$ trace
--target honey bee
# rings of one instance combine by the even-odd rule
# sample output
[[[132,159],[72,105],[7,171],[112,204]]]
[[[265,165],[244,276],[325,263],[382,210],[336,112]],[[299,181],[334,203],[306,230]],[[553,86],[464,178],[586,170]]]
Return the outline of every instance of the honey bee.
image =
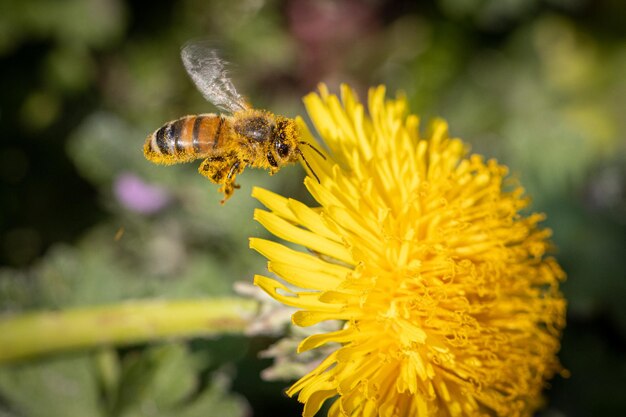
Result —
[[[157,164],[168,164],[184,163],[204,158],[198,172],[222,187],[218,190],[224,194],[222,204],[231,197],[235,189],[240,188],[235,182],[236,176],[242,172],[246,166],[268,169],[273,176],[283,165],[296,162],[301,157],[313,175],[319,181],[300,149],[300,145],[308,145],[323,157],[322,153],[311,144],[301,140],[295,120],[266,111],[252,108],[237,91],[228,76],[225,62],[218,56],[217,51],[202,43],[190,43],[181,48],[181,57],[185,68],[195,85],[206,99],[227,114],[205,114],[185,116],[167,123],[148,136],[144,145],[144,155],[150,161]]]

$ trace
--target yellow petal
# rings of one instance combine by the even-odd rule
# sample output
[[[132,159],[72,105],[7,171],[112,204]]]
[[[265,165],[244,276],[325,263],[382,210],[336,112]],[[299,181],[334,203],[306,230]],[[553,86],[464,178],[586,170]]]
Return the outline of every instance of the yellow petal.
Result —
[[[319,257],[309,254],[293,250],[275,242],[259,238],[250,238],[250,248],[256,250],[271,261],[286,263],[299,266],[303,269],[314,271],[330,276],[342,281],[352,270],[336,263],[330,263],[320,259]]]
[[[252,196],[258,200],[268,208],[285,219],[289,220],[291,222],[296,223],[297,219],[289,207],[288,199],[270,191],[259,187],[253,187],[252,192]]]
[[[328,239],[289,223],[280,217],[267,211],[256,209],[254,212],[254,219],[263,225],[268,231],[281,238],[286,240],[309,248],[314,251],[328,256],[349,264],[353,262],[352,257],[349,251],[344,245]]]

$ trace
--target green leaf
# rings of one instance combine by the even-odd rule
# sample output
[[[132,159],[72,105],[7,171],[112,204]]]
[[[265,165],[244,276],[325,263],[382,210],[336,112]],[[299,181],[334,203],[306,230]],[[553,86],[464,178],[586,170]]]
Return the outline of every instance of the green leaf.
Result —
[[[18,413],[27,417],[95,417],[104,416],[100,402],[98,385],[94,375],[93,363],[89,355],[84,354],[51,358],[46,360],[24,363],[0,368],[0,393],[10,406]]]
[[[183,344],[170,344],[151,348],[141,355],[130,354],[123,364],[122,378],[118,390],[117,402],[115,407],[116,413],[122,416],[135,415],[136,409],[146,413],[140,415],[159,415],[159,410],[168,409],[182,402],[186,397],[191,395],[196,387],[197,381],[195,374],[197,367],[192,356],[188,354]]]

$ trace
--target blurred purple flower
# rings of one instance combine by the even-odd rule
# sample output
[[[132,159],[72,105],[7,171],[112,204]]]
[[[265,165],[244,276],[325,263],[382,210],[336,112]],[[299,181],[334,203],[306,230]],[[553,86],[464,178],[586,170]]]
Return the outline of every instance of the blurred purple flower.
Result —
[[[347,63],[348,52],[354,48],[355,43],[376,33],[381,25],[374,2],[370,2],[358,0],[345,0],[341,2],[328,0],[324,1],[292,0],[287,3],[287,16],[291,33],[298,44],[299,73],[306,88],[312,88],[321,81],[334,79],[345,80],[347,76],[343,73]]]
[[[119,202],[126,208],[133,211],[144,214],[151,214],[160,210],[169,203],[170,197],[164,188],[149,184],[144,181],[136,175],[129,173],[123,173],[117,177],[113,185],[114,193]]]

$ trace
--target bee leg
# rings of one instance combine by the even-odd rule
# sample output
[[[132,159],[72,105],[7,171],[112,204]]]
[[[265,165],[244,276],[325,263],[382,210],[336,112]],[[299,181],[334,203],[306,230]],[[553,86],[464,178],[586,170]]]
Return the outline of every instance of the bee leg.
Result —
[[[200,174],[208,178],[213,183],[222,185],[218,191],[224,193],[224,199],[222,200],[222,204],[232,195],[235,188],[232,183],[233,182],[232,175],[233,157],[216,156],[205,159],[201,164],[198,170]],[[233,160],[237,163],[238,159]]]
[[[224,183],[222,186],[218,191],[223,193],[224,197],[220,202],[222,205],[231,197],[234,192],[234,189],[240,187],[234,187],[234,184],[230,183]]]
[[[200,174],[206,177],[213,182],[217,184],[223,183],[224,175],[230,165],[230,161],[223,157],[220,156],[216,157],[211,157],[204,160],[201,164],[198,170]]]
[[[268,151],[266,157],[268,162],[270,166],[270,175],[274,175],[278,170],[279,168],[277,163],[274,157],[270,151]]]
[[[236,161],[231,167],[228,174],[227,179],[231,181],[231,177],[234,181],[234,175],[235,175],[241,171],[235,172],[239,167],[241,163],[240,161]],[[239,186],[236,186],[236,188],[239,188]]]
[[[226,200],[228,200],[233,193],[235,189],[239,189],[240,185],[236,184],[235,181],[236,175],[242,172],[244,167],[245,167],[245,163],[240,160],[235,160],[235,162],[231,165],[225,180],[220,190],[225,194],[225,198],[221,201],[222,205]]]
[[[236,155],[228,155],[224,156],[218,156],[205,159],[200,166],[199,171],[202,175],[208,178],[214,183],[222,185],[218,191],[224,193],[224,199],[220,202],[223,204],[231,197],[235,189],[241,188],[235,181],[236,175],[242,172],[246,165],[244,161],[240,160]]]

